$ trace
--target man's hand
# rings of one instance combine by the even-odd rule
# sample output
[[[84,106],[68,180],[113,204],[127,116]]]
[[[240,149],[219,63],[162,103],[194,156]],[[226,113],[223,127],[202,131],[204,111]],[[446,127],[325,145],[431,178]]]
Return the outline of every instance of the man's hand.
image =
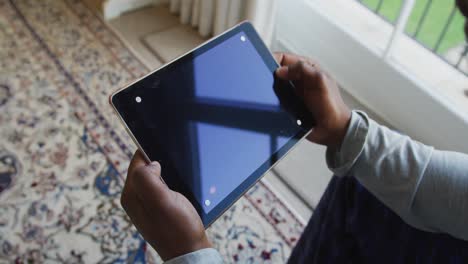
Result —
[[[281,67],[276,72],[276,76],[281,79],[292,81],[296,88],[296,94],[301,97],[316,121],[316,125],[307,138],[311,141],[320,144],[333,148],[339,148],[345,136],[351,117],[351,112],[342,99],[338,88],[334,80],[321,70],[317,63],[308,58],[302,57],[296,55],[281,53],[275,53],[275,57]]]
[[[121,198],[121,203],[124,209],[140,233],[144,238],[158,253],[164,261],[171,259],[175,257],[201,249],[212,247],[206,236],[205,230],[200,218],[192,204],[182,195],[169,189],[165,183],[160,179],[161,171],[160,163],[154,162],[147,164],[142,154],[138,150],[134,155],[129,167],[127,177]]]

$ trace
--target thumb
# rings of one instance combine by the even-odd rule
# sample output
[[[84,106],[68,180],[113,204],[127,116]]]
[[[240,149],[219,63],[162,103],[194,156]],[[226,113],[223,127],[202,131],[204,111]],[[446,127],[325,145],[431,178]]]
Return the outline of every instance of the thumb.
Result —
[[[147,165],[141,165],[133,169],[130,179],[137,196],[144,204],[157,205],[167,199],[170,194],[170,190],[161,179],[161,167],[159,163],[154,161]]]

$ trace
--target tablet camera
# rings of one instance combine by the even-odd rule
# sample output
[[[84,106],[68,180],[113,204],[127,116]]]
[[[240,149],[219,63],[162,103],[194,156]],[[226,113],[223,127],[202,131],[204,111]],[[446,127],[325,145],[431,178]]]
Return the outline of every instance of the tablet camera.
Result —
[[[240,38],[242,42],[245,42],[246,41],[246,37],[245,36],[241,36]]]
[[[141,97],[137,96],[136,95],[135,100],[138,104],[139,103],[142,101]]]
[[[302,124],[302,122],[299,118],[297,121],[297,125],[301,126]]]
[[[206,201],[205,199],[205,204],[207,207],[211,205],[211,201],[207,199]]]

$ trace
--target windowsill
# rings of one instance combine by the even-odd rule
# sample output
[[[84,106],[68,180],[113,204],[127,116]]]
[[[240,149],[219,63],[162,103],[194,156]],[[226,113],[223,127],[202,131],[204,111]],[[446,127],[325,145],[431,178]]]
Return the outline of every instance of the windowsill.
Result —
[[[463,114],[468,115],[468,97],[464,94],[468,87],[468,77],[447,63],[417,42],[405,35],[399,38],[389,61],[401,69],[424,83],[426,87],[433,89],[447,100],[455,104],[459,111]],[[360,4],[354,1],[314,1],[321,10],[338,24],[346,28],[346,30],[355,36],[358,36],[361,43],[378,54],[382,54],[385,49],[394,27]]]

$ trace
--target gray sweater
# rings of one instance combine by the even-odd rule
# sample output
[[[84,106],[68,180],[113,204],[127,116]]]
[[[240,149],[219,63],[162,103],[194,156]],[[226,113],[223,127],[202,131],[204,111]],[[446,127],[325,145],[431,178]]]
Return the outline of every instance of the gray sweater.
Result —
[[[352,175],[382,202],[402,218],[405,222],[414,227],[425,231],[446,233],[460,239],[468,240],[468,155],[456,152],[440,151],[413,140],[407,136],[402,135],[376,123],[363,112],[353,111],[349,128],[339,151],[327,150],[326,157],[328,166],[336,176]],[[178,257],[167,262],[171,264],[194,263],[222,263],[222,258],[215,249],[204,249]]]

